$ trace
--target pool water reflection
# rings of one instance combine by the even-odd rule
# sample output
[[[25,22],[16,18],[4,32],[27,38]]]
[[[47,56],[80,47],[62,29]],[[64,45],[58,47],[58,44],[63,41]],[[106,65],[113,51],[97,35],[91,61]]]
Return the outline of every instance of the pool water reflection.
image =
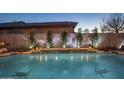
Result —
[[[124,78],[124,57],[121,55],[114,54],[110,53],[70,53],[42,53],[44,54],[39,54],[21,55],[16,55],[0,58],[0,78],[22,78],[45,79],[49,79],[47,78],[54,79],[99,79],[103,78],[112,79],[119,79]]]

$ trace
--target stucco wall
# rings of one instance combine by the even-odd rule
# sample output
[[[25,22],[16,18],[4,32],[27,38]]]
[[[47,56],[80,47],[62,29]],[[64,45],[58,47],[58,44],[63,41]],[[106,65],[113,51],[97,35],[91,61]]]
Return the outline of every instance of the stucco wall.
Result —
[[[1,34],[0,37],[0,42],[3,42],[1,41],[6,42],[4,43],[8,45],[7,47],[11,49],[27,48],[29,48],[30,42],[29,38],[29,34]],[[114,34],[116,33],[109,33],[111,34],[107,33],[103,33],[99,34],[98,44],[98,48],[105,48],[109,47],[116,48],[120,48],[123,43],[124,46],[124,33]],[[41,45],[39,46],[42,47],[46,47],[46,34],[36,34],[35,37],[37,44]],[[75,34],[73,33],[69,33],[71,34],[68,34],[67,46],[70,47],[76,47],[76,41]],[[62,47],[60,36],[60,34],[55,33],[51,36],[53,36],[53,43],[54,47]],[[82,42],[82,47],[88,47],[89,44],[91,44],[91,40],[90,39],[89,34],[82,34],[83,41]]]
[[[104,48],[108,47],[115,48],[120,48],[123,43],[124,45],[123,41],[124,43],[124,33],[117,33],[119,34],[113,33],[104,33],[106,34],[102,33],[100,35],[99,33],[98,46],[100,48]]]
[[[51,27],[47,28],[30,28],[18,29],[14,29],[4,30],[0,30],[0,34],[14,34],[12,33],[21,34],[28,34],[32,32],[33,30],[36,34],[37,33],[43,34],[49,32],[47,31],[51,31],[51,33],[60,33],[64,31],[68,32],[69,33],[73,33],[74,32],[74,28],[72,27]]]

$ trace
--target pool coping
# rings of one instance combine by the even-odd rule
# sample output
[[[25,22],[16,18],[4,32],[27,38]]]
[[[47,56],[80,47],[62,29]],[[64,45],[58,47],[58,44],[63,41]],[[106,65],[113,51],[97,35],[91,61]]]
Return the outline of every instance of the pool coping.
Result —
[[[43,48],[39,50],[33,50],[22,52],[9,52],[0,54],[0,57],[2,57],[14,55],[27,54],[41,53],[113,53],[117,54],[124,55],[124,51],[104,51],[96,49],[81,48],[80,48]]]
[[[0,57],[4,57],[14,55],[26,55],[31,54],[44,53],[107,53],[105,52],[100,52],[96,51],[98,52],[94,51],[81,51],[83,52],[79,51],[73,51],[75,52],[70,51],[66,52],[68,51],[63,52],[65,51],[54,52],[50,51],[52,52],[48,51],[37,51],[33,52],[29,51],[27,52],[11,52],[0,54]]]

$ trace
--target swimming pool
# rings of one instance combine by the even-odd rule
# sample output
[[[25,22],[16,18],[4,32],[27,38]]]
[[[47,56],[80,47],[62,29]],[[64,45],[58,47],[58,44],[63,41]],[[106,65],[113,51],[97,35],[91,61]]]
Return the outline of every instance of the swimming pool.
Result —
[[[20,55],[14,55],[6,57],[1,57],[0,60],[0,78],[16,78],[23,79],[21,78],[38,79],[105,79],[123,79],[124,77],[124,56],[116,54],[110,53],[42,53],[44,54],[40,53],[38,54]]]

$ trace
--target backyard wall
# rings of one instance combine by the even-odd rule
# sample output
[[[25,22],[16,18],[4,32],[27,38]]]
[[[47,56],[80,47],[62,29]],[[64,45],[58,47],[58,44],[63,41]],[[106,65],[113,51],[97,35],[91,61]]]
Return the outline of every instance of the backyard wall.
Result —
[[[98,46],[100,48],[109,48],[107,47],[113,48],[117,48],[117,49],[121,48],[121,45],[124,45],[124,33],[117,33],[119,34],[115,33],[101,33],[100,35],[99,33]]]
[[[29,48],[30,42],[29,38],[29,34],[1,34],[0,37],[0,42],[5,42],[3,43],[7,44],[7,48],[12,49],[27,48]],[[98,46],[98,48],[106,48],[110,47],[113,48],[117,48],[117,49],[121,47],[122,43],[124,46],[124,33],[118,33],[120,34],[112,33],[99,33]],[[46,48],[46,42],[45,37],[46,39],[46,34],[44,34],[38,33],[40,34],[36,34],[35,37],[36,41],[39,46],[44,48],[45,46]],[[76,42],[75,33],[71,33],[69,34],[68,35],[67,46],[70,47],[76,47]],[[89,45],[90,44],[91,44],[90,34],[82,34],[82,39],[83,39],[81,48],[82,47],[88,47]],[[60,36],[60,34],[55,33],[51,36],[53,36],[53,43],[54,47],[62,47]]]

